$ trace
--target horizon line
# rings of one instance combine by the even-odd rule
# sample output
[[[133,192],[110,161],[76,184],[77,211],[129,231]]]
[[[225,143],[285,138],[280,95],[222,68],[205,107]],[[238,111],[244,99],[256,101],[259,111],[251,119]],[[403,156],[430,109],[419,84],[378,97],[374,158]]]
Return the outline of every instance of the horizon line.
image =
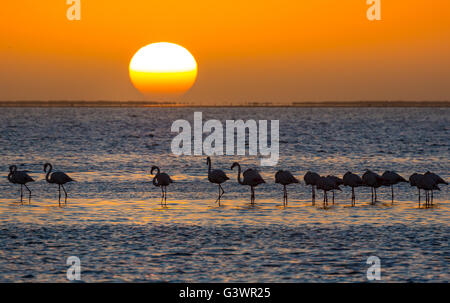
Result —
[[[137,101],[133,100],[123,101],[91,100],[16,100],[12,101],[0,101],[0,107],[219,107],[308,107],[450,107],[450,101],[411,101],[397,100],[393,101],[389,100],[365,101],[299,101],[287,103],[265,102],[240,102],[225,104],[180,103],[174,102],[142,101]]]

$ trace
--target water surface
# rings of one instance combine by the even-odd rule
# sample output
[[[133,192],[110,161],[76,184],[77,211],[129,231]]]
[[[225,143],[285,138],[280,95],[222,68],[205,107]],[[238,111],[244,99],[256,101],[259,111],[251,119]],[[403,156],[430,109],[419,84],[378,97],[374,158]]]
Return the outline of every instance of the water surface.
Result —
[[[82,265],[82,280],[89,281],[253,282],[366,281],[367,257],[374,255],[381,258],[383,281],[449,281],[449,190],[445,185],[434,195],[435,206],[427,209],[417,207],[417,190],[404,183],[395,187],[396,201],[391,205],[389,187],[378,190],[380,202],[374,206],[370,205],[370,188],[357,188],[357,207],[350,207],[350,190],[346,188],[336,194],[336,204],[327,209],[321,207],[322,192],[315,206],[311,206],[311,189],[303,184],[289,186],[289,205],[283,207],[281,186],[274,184],[274,173],[279,169],[288,169],[301,179],[306,170],[314,170],[322,175],[333,174],[341,176],[348,170],[361,175],[367,167],[381,174],[385,170],[394,170],[405,177],[415,172],[430,170],[449,180],[450,130],[449,108],[103,108],[2,108],[0,119],[0,139],[1,167],[4,177],[0,183],[0,281],[66,281],[66,257],[73,255],[80,257]],[[229,156],[213,157],[213,168],[222,168],[231,179],[224,185],[225,193],[221,207],[214,203],[218,188],[208,182],[205,157],[195,156],[177,157],[170,152],[170,143],[175,134],[170,132],[171,123],[179,118],[193,121],[193,111],[202,111],[205,119],[280,120],[280,161],[276,167],[260,167],[258,157]],[[249,206],[249,189],[236,183],[236,172],[229,169],[233,161],[239,161],[243,168],[257,167],[268,183],[256,189],[256,207]],[[70,196],[67,205],[58,207],[57,186],[46,184],[42,167],[45,162],[51,162],[55,169],[64,171],[78,181],[66,186]],[[36,181],[29,187],[34,191],[31,204],[19,204],[19,187],[8,183],[6,178],[10,164],[18,164],[20,170],[27,170]],[[168,189],[167,208],[160,205],[160,190],[151,184],[150,167],[156,164],[176,180]]]

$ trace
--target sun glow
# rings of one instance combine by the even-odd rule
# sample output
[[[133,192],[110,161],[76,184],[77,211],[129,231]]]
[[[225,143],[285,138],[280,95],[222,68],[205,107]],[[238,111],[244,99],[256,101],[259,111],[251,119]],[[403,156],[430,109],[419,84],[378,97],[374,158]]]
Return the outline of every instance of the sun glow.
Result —
[[[130,79],[135,87],[146,97],[158,99],[165,99],[180,96],[189,90],[195,82],[197,75],[197,64],[194,58],[188,50],[176,44],[164,42],[153,43],[139,49],[130,61],[129,70]]]

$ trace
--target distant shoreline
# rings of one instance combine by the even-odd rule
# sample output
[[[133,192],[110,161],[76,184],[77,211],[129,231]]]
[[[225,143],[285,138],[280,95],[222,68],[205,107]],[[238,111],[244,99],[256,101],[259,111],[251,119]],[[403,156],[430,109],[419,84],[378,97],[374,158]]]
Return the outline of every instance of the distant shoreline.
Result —
[[[192,104],[170,103],[164,103],[149,101],[0,101],[0,107],[450,107],[450,101],[338,101],[316,102],[295,102],[288,104],[266,103],[251,102],[249,103],[237,105],[214,105]]]

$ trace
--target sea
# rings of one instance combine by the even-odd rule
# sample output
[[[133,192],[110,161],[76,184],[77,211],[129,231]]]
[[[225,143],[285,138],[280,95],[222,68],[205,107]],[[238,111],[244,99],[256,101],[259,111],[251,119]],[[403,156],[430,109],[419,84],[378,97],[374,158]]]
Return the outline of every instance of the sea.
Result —
[[[0,282],[69,282],[67,258],[74,256],[80,260],[80,278],[82,282],[449,282],[450,192],[447,185],[440,185],[440,191],[434,191],[433,207],[424,207],[424,194],[419,208],[417,189],[404,182],[394,186],[394,204],[389,186],[377,188],[378,202],[371,205],[371,188],[356,187],[356,205],[351,207],[351,189],[346,187],[335,193],[335,203],[323,204],[323,192],[319,191],[313,206],[310,186],[304,185],[303,176],[308,170],[321,174],[341,176],[348,171],[361,175],[368,169],[380,174],[387,170],[393,170],[407,179],[412,173],[431,171],[450,182],[450,108],[310,107],[136,107],[105,108],[85,107],[0,108]],[[194,123],[194,112],[201,112],[204,120],[256,120],[279,120],[279,162],[274,166],[261,166],[260,155],[212,155],[212,168],[223,170],[230,179],[223,184],[224,193],[220,205],[216,202],[218,186],[209,182],[205,155],[177,155],[172,152],[171,144],[177,133],[170,130],[174,121],[181,119]],[[255,187],[255,205],[250,204],[250,188],[237,182],[237,171],[230,169],[233,162],[239,162],[243,169],[256,168],[267,183]],[[58,203],[58,185],[46,183],[43,166],[48,161],[55,171],[63,171],[76,181],[65,185],[68,195],[67,202]],[[23,202],[20,201],[20,185],[8,183],[9,166],[15,164],[36,181],[28,184],[32,192],[31,203],[25,189]],[[167,205],[161,205],[161,190],[153,185],[150,170],[154,164],[174,180],[167,189]],[[284,206],[282,186],[274,182],[274,175],[279,169],[288,170],[301,181],[288,186],[288,203]],[[371,257],[379,260],[380,280],[373,280]]]

